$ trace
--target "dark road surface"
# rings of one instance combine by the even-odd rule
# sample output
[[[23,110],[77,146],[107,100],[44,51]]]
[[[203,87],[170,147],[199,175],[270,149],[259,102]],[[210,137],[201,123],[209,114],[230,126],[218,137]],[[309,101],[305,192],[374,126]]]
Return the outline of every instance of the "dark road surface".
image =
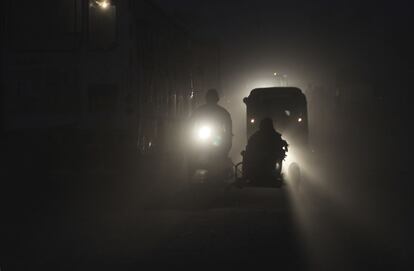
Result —
[[[50,174],[45,177],[44,187],[35,182],[26,182],[23,187],[17,183],[13,188],[15,192],[3,198],[4,217],[2,231],[2,249],[1,270],[117,270],[138,270],[143,267],[152,269],[178,266],[187,270],[202,267],[242,268],[300,270],[408,270],[409,254],[408,244],[411,237],[406,236],[409,225],[404,224],[404,211],[383,209],[387,201],[401,197],[390,192],[367,198],[342,185],[351,179],[365,179],[368,175],[347,174],[339,168],[330,175],[314,174],[306,179],[300,188],[289,186],[280,189],[249,188],[226,191],[221,187],[211,188],[207,187],[190,190],[180,179],[168,178],[161,173],[150,182],[146,179],[132,179],[109,172],[91,173],[81,177],[69,174]],[[370,184],[359,182],[361,192]],[[329,185],[330,178],[336,178],[334,187]]]
[[[116,204],[108,198],[99,202],[95,199],[79,199],[71,202],[78,206],[51,206],[44,210],[35,210],[22,221],[19,217],[20,223],[10,225],[11,235],[9,255],[12,262],[25,261],[25,265],[10,265],[11,271],[15,267],[25,269],[34,266],[50,269],[56,268],[67,270],[97,267],[101,269],[138,268],[144,265],[167,266],[171,264],[190,267],[194,264],[211,264],[218,265],[226,263],[238,266],[280,262],[298,268],[303,265],[303,255],[290,214],[290,205],[284,190],[249,189],[225,191],[221,189],[211,190],[199,196],[196,191],[180,191],[173,193],[153,195],[143,200],[123,195],[116,199]],[[160,192],[151,188],[150,194]],[[19,236],[18,240],[14,239],[14,234]]]

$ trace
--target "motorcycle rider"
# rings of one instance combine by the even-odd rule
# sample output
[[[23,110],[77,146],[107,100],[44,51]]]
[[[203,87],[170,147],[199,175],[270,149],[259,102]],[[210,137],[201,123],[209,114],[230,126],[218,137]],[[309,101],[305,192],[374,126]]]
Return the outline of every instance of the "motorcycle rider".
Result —
[[[216,89],[209,89],[206,94],[205,98],[207,103],[199,107],[194,111],[191,117],[191,122],[203,119],[220,124],[223,128],[223,149],[227,156],[231,148],[232,144],[232,120],[229,112],[224,108],[218,105],[219,97],[218,93]]]
[[[193,113],[190,119],[190,125],[194,128],[194,124],[203,122],[210,123],[214,123],[218,127],[220,127],[221,137],[220,148],[217,148],[215,155],[219,156],[218,159],[224,158],[228,158],[228,154],[232,146],[232,120],[229,112],[224,108],[218,105],[219,97],[218,93],[216,89],[209,89],[206,94],[205,98],[206,102],[205,104],[197,108]],[[189,167],[190,175],[193,168],[194,161],[191,157],[191,153],[190,151],[189,163]]]
[[[250,137],[245,151],[243,157],[243,169],[244,179],[249,179],[250,181],[260,179],[265,179],[274,176],[276,162],[280,166],[276,169],[278,174],[280,174],[282,161],[286,156],[285,152],[286,152],[288,145],[286,141],[282,139],[282,135],[274,129],[272,119],[265,117],[260,123],[259,130]]]

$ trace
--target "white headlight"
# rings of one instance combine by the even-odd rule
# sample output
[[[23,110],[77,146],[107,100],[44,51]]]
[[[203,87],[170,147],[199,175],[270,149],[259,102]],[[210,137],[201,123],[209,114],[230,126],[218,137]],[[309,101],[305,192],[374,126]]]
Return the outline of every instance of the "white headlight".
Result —
[[[197,132],[198,138],[201,140],[206,140],[210,138],[212,132],[211,127],[207,126],[203,126],[199,128]]]

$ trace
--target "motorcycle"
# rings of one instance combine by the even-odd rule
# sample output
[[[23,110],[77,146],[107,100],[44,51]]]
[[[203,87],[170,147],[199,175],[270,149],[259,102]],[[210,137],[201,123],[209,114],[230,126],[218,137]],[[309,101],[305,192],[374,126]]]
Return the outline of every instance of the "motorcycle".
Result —
[[[228,137],[226,137],[226,127],[214,121],[203,120],[195,121],[191,130],[191,135],[190,148],[187,155],[188,173],[188,177],[191,182],[205,183],[206,182],[221,182],[233,176],[233,165],[228,155],[229,146]]]

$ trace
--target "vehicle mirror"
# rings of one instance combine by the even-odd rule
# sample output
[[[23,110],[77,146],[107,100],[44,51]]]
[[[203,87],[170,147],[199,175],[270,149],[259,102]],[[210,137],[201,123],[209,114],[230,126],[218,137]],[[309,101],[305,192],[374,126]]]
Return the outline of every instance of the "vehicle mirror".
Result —
[[[246,96],[244,99],[243,97],[243,101],[246,105],[247,104],[248,98]]]

